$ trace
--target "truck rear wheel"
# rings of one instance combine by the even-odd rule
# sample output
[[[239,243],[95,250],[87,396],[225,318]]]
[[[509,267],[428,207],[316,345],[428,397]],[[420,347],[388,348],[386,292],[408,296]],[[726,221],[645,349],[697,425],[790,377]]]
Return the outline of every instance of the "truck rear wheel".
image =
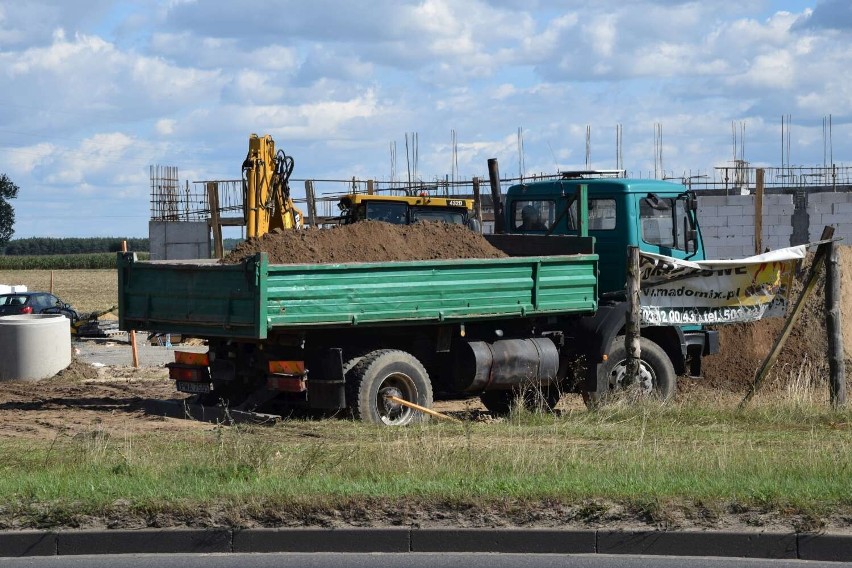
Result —
[[[522,402],[525,408],[530,411],[553,412],[560,399],[561,392],[556,385],[547,385],[545,386],[528,386],[516,389],[487,391],[480,395],[481,403],[494,415],[505,415],[509,413],[513,405]]]
[[[356,364],[346,376],[347,404],[356,419],[371,423],[397,426],[428,420],[427,416],[411,408],[389,400],[387,396],[393,396],[426,407],[431,407],[433,399],[431,383],[426,370],[416,358],[408,353],[398,350],[378,350],[367,355]]]
[[[583,398],[588,408],[595,408],[622,394],[642,398],[653,397],[662,401],[667,401],[674,395],[676,388],[676,374],[671,361],[665,351],[657,344],[645,338],[640,338],[640,347],[641,351],[639,376],[631,380],[625,376],[627,355],[625,344],[625,336],[621,335],[615,338],[606,362],[600,368],[600,372],[608,378],[609,388],[607,392],[583,392]]]

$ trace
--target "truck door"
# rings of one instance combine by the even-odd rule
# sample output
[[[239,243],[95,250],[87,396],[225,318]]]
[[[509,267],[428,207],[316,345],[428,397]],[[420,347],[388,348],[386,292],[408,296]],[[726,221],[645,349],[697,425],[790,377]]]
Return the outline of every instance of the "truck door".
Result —
[[[640,249],[646,251],[681,259],[688,258],[704,258],[698,238],[689,194],[663,196],[651,193],[639,197],[639,213]]]

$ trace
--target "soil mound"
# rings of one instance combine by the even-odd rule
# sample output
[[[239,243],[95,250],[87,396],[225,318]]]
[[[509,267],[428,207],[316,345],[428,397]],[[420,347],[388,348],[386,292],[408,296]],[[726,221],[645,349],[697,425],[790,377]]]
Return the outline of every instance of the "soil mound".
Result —
[[[98,369],[88,363],[82,361],[74,356],[70,365],[66,368],[58,373],[57,378],[66,381],[81,381],[97,379],[99,376]]]
[[[270,264],[304,264],[453,259],[468,258],[498,258],[508,256],[491,245],[480,235],[463,226],[444,223],[422,222],[411,225],[398,225],[375,221],[367,221],[326,229],[309,229],[274,232],[239,244],[221,262],[228,264],[235,264],[261,251],[268,253]]]
[[[785,319],[773,318],[751,323],[716,326],[720,333],[720,353],[705,358],[703,362],[703,381],[707,386],[735,392],[744,392],[752,382],[756,372],[782,332]],[[825,315],[825,274],[823,269],[812,293],[806,302],[802,312],[764,384],[768,388],[786,385],[794,382],[811,384],[827,382],[828,368],[827,337]],[[842,284],[842,305],[843,311],[845,354],[850,369],[848,358],[852,353],[852,321],[852,286]],[[788,315],[798,297],[813,260],[813,254],[809,254],[791,293]],[[839,250],[841,278],[852,274],[852,247],[842,245]]]

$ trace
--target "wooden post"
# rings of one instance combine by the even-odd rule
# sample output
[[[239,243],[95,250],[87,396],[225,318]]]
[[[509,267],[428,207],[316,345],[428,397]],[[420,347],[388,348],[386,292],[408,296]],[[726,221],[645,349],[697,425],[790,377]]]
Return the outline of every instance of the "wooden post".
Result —
[[[478,224],[480,228],[480,232],[482,232],[482,217],[481,198],[481,194],[480,185],[481,181],[479,177],[473,177],[473,183],[474,211],[474,218]]]
[[[305,180],[305,188],[308,212],[308,222],[312,228],[317,228],[317,218],[316,203],[313,180]]]
[[[135,330],[129,330],[128,333],[130,341],[132,352],[132,361],[134,369],[139,367],[138,351],[136,340]],[[127,252],[127,244],[126,240],[122,242],[122,252]]]
[[[50,280],[49,291],[52,295],[54,292],[54,272],[52,269],[50,272]]]
[[[628,309],[626,316],[625,345],[627,356],[625,374],[625,380],[629,385],[639,372],[641,355],[640,334],[640,258],[639,247],[629,245],[627,259],[627,282],[626,286]]]
[[[764,184],[764,178],[765,170],[759,167],[756,171],[756,184],[754,206],[754,232],[755,255],[762,254],[762,232],[763,210]]]
[[[819,272],[823,266],[828,243],[823,243],[818,246],[803,288],[790,314],[785,322],[782,332],[776,341],[772,349],[765,359],[756,373],[754,380],[748,391],[738,407],[742,409],[754,396],[780,353],[803,309],[805,303],[815,286]],[[830,240],[833,236],[834,231],[833,227],[825,226],[820,241]]]
[[[830,404],[836,408],[846,405],[846,385],[844,351],[842,329],[841,298],[841,276],[838,255],[838,247],[831,241],[827,246],[828,250],[825,258],[826,278],[825,293],[826,315],[826,324],[828,339],[829,385]]]
[[[210,209],[210,224],[213,238],[214,250],[214,257],[220,259],[224,256],[222,233],[222,227],[219,213],[218,184],[215,182],[208,182],[206,187],[208,196],[208,202]]]
[[[373,195],[375,190],[375,184],[374,180],[368,178],[367,183],[367,194],[369,195]]]
[[[496,158],[492,158],[487,161],[488,166],[494,216],[494,233],[499,234],[505,233],[505,220],[503,214],[502,191],[501,193],[499,170],[498,162]]]

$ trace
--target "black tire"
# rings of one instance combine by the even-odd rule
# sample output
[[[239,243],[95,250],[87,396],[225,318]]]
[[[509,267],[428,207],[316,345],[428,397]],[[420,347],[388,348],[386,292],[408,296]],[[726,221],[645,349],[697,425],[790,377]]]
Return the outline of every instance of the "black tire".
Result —
[[[483,392],[480,396],[480,401],[492,415],[505,415],[510,413],[512,405],[515,403],[515,393],[511,390],[495,390]]]
[[[506,390],[486,391],[480,395],[481,403],[494,415],[505,415],[510,413],[513,405],[522,400],[525,408],[530,411],[553,412],[560,399],[561,392],[557,385],[549,385],[547,386],[529,386]]]
[[[676,374],[671,361],[665,351],[657,344],[647,338],[640,338],[641,355],[640,360],[640,381],[624,382],[624,376],[627,354],[624,335],[615,337],[606,362],[600,368],[600,372],[609,378],[609,390],[605,392],[583,392],[583,398],[588,408],[595,408],[618,396],[627,394],[638,399],[652,397],[661,401],[666,401],[672,398],[676,390]]]
[[[392,426],[404,425],[428,420],[428,416],[411,408],[386,400],[383,395],[392,395],[428,408],[432,406],[433,396],[431,383],[427,372],[423,366],[414,356],[399,350],[377,350],[363,357],[346,375],[347,403],[355,419],[367,422]]]

